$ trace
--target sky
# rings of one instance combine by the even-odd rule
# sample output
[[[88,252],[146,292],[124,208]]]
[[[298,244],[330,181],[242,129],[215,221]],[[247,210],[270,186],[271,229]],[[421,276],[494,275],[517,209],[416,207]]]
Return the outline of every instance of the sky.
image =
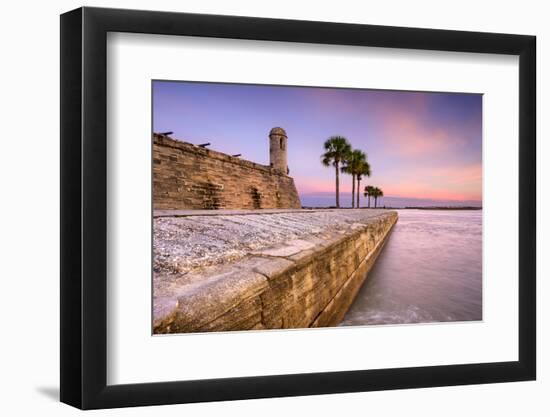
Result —
[[[269,166],[269,131],[276,126],[284,128],[288,136],[288,167],[301,197],[334,194],[334,168],[323,166],[320,161],[324,142],[329,136],[337,135],[346,137],[354,149],[361,149],[366,153],[373,174],[361,184],[379,186],[386,196],[415,199],[480,202],[482,198],[482,95],[476,94],[278,86],[167,81],[153,81],[153,132],[173,131],[171,137],[195,144],[210,142],[210,149],[232,154],[242,154],[242,158]],[[340,188],[344,194],[351,192],[351,176],[342,174]]]

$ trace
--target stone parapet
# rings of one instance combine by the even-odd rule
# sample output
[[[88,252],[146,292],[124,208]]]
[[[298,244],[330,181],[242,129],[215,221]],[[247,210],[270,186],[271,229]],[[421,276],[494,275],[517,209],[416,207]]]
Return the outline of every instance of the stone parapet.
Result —
[[[301,208],[300,200],[293,179],[279,170],[209,149],[173,139],[163,135],[153,134],[153,200],[155,209],[252,209],[275,208]]]

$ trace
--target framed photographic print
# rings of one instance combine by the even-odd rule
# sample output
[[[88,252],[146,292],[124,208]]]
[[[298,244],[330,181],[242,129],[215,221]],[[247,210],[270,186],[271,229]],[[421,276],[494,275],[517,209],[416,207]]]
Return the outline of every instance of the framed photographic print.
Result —
[[[61,401],[85,409],[531,380],[536,376],[535,37],[530,36],[193,14],[90,8],[82,8],[61,15]]]

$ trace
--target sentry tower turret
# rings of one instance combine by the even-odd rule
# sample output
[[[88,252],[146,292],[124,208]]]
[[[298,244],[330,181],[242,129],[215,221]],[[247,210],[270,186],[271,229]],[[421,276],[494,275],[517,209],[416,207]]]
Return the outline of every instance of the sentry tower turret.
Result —
[[[287,135],[284,129],[280,127],[275,127],[271,129],[269,134],[270,142],[270,166],[282,173],[286,175],[289,173],[287,162]]]

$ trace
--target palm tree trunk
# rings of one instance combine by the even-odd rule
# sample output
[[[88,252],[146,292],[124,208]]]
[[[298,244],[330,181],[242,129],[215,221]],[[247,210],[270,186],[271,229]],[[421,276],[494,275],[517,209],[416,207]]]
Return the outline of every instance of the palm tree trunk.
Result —
[[[374,208],[377,208],[377,196],[375,196],[374,199]]]
[[[357,208],[360,208],[360,181],[361,181],[359,177],[357,179],[357,202],[356,204]]]
[[[352,174],[352,199],[351,204],[352,202],[352,208],[356,207],[355,206],[354,200],[355,192],[355,174]]]
[[[336,176],[336,207],[338,208],[340,207],[339,198],[339,164],[336,160],[335,164]]]
[[[370,208],[370,197],[371,199],[370,195],[370,193],[367,198],[368,198],[368,208]]]

